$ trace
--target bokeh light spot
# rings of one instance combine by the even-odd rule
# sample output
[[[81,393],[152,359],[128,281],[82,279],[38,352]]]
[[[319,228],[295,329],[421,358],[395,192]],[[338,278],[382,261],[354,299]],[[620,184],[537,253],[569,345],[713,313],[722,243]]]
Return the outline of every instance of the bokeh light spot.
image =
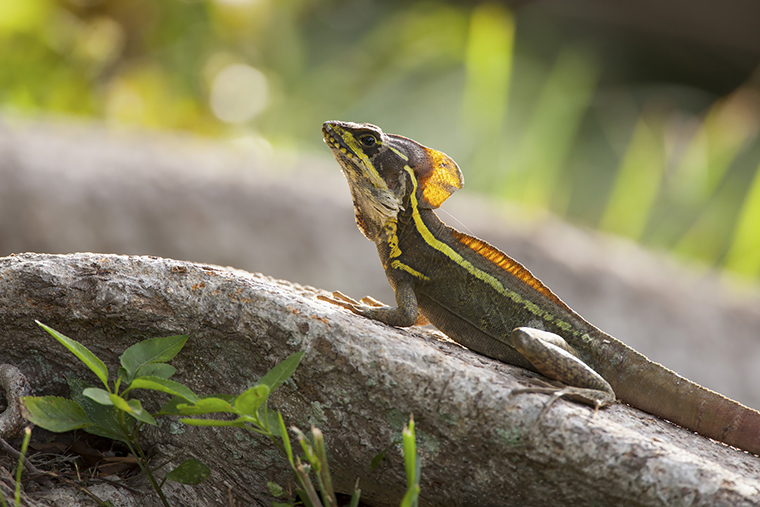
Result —
[[[268,99],[268,87],[266,77],[258,70],[251,66],[239,63],[226,66],[215,76],[211,86],[210,101],[212,111],[222,121],[235,124],[244,123],[250,120],[260,113],[266,106]]]

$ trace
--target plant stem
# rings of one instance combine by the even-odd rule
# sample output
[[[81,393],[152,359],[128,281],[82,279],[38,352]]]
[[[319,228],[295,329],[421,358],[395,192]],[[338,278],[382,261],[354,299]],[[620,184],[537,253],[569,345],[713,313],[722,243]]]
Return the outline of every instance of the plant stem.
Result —
[[[22,471],[24,467],[24,460],[30,439],[31,435],[31,428],[32,427],[28,426],[24,429],[25,433],[20,453],[21,455],[21,459],[19,459],[16,474],[15,497],[15,504],[16,506],[20,505],[20,497],[21,477]]]
[[[125,442],[134,456],[137,456],[137,462],[143,473],[145,473],[152,487],[156,491],[165,507],[170,507],[168,501],[164,495],[162,490],[151,471],[146,458],[141,448],[137,442],[136,433],[131,435],[126,430],[126,425],[124,417],[124,411],[117,409],[118,419],[122,432],[125,437]]]
[[[141,448],[135,439],[133,442],[126,442],[131,452],[138,457],[138,463],[143,472],[146,474],[151,485],[157,493],[165,507],[170,507],[168,501],[164,495],[162,490],[148,465],[148,462]]]
[[[322,432],[317,428],[313,426],[311,429],[314,440],[314,444],[317,460],[318,458],[320,464],[319,477],[321,477],[320,484],[324,498],[330,507],[336,507],[337,503],[334,492],[328,464],[324,442],[324,438]]]
[[[300,480],[305,492],[312,503],[313,507],[323,507],[321,502],[306,471],[299,458],[296,459],[295,471],[297,476]]]

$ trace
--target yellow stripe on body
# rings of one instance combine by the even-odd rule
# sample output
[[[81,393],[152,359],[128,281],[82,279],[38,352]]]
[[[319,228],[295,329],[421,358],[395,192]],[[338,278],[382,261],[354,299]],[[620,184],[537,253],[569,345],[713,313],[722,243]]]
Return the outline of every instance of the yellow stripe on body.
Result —
[[[398,260],[394,260],[391,264],[391,267],[397,269],[405,271],[411,274],[417,278],[421,279],[429,282],[430,278],[416,270]]]
[[[389,258],[395,258],[401,256],[402,253],[399,246],[399,242],[397,234],[397,223],[395,220],[386,224],[384,227],[388,236],[387,242],[390,248]]]
[[[544,311],[534,303],[525,299],[517,293],[507,288],[495,277],[477,268],[449,246],[435,237],[425,225],[419,212],[416,194],[418,183],[413,170],[406,164],[404,168],[411,177],[413,188],[410,196],[413,218],[417,230],[429,246],[445,255],[472,275],[488,284],[498,292],[518,304],[522,304],[529,312],[543,319],[566,332],[570,332],[585,341],[591,340],[587,333],[583,335],[570,324],[559,319],[548,311]],[[524,276],[518,276],[524,281]],[[488,256],[483,256],[490,260]]]

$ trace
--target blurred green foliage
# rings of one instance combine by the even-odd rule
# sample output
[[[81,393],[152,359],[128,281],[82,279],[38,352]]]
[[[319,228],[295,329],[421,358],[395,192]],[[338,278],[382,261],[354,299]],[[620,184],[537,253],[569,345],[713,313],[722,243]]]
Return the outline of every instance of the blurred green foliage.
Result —
[[[760,277],[760,92],[752,82],[695,110],[678,104],[699,91],[664,85],[602,86],[601,64],[591,48],[562,43],[549,59],[530,48],[532,37],[521,32],[521,21],[503,3],[457,4],[439,1],[317,0],[0,0],[0,107],[18,113],[59,113],[99,118],[108,123],[186,130],[209,136],[242,139],[288,149],[321,150],[320,124],[329,119],[368,121],[448,152],[464,168],[468,189],[521,203],[529,210],[549,210],[572,221],[629,237],[648,245],[755,278]]]

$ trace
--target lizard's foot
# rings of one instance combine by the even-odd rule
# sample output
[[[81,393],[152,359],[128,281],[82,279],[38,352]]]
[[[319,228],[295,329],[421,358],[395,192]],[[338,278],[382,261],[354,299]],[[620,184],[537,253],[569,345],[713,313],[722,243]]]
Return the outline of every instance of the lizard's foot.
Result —
[[[510,397],[521,394],[530,393],[534,393],[551,395],[551,398],[547,401],[529,433],[529,438],[532,438],[536,432],[541,421],[549,410],[557,400],[564,397],[574,401],[593,406],[595,416],[599,408],[607,407],[615,402],[615,398],[608,393],[592,389],[580,388],[569,386],[563,387],[540,387],[515,389],[510,393]]]
[[[564,398],[593,407],[597,410],[607,407],[615,403],[615,397],[603,391],[598,391],[595,389],[586,389],[579,387],[566,386],[564,387],[531,387],[523,389],[513,389],[509,396],[530,393],[547,394],[551,395],[553,399],[548,404],[554,403],[558,398]]]
[[[329,296],[318,295],[317,299],[345,308],[356,314],[371,318],[373,318],[373,314],[372,310],[378,308],[391,308],[370,296],[365,296],[359,302],[339,291],[335,291]],[[418,313],[414,326],[423,326],[431,323],[423,315]]]
[[[559,336],[548,332],[525,327],[515,328],[510,336],[510,340],[516,350],[532,363],[538,372],[554,380],[559,381],[568,386],[551,389],[521,389],[514,392],[529,392],[550,394],[557,397],[562,397],[598,408],[611,405],[616,399],[613,389],[604,378],[576,356],[572,348]]]
[[[340,306],[353,311],[356,308],[360,308],[361,306],[378,307],[382,307],[386,305],[370,296],[366,296],[359,301],[355,300],[339,291],[335,291],[329,296],[318,295],[317,299]]]
[[[533,393],[552,395],[552,399],[548,402],[542,414],[559,398],[565,398],[594,407],[596,412],[600,408],[605,408],[615,403],[615,397],[606,392],[593,389],[566,386],[564,387],[543,387],[515,389],[510,393],[510,397],[520,394]]]
[[[317,295],[318,299],[344,308],[349,310],[355,314],[372,319],[378,320],[377,315],[379,311],[387,311],[392,308],[370,297],[366,296],[358,301],[338,291],[334,291],[330,297],[328,296]]]

